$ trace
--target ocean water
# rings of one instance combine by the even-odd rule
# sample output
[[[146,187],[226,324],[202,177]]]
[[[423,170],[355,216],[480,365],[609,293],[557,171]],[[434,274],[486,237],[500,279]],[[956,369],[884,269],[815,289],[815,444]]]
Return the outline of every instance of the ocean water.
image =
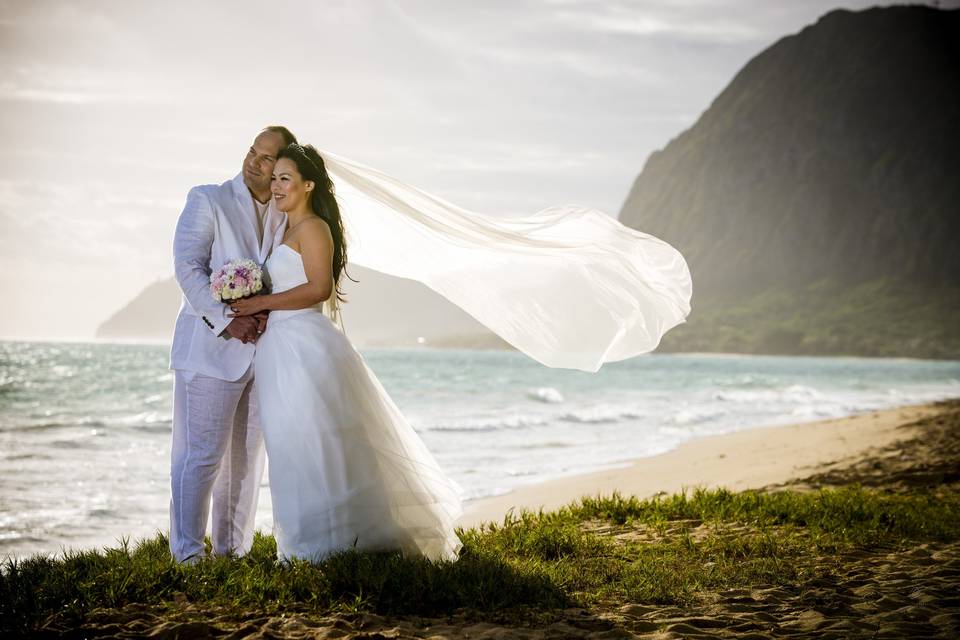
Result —
[[[837,417],[889,407],[960,396],[960,361],[685,354],[652,354],[606,365],[596,374],[547,368],[516,352],[418,349],[360,351],[445,470],[466,488],[468,500],[504,493],[522,484],[623,464],[633,458],[659,454],[689,439],[748,428]],[[172,371],[167,370],[168,348],[160,345],[0,342],[0,558],[115,545],[120,538],[148,536],[168,527]],[[257,526],[269,532],[272,522],[266,472],[257,517]]]

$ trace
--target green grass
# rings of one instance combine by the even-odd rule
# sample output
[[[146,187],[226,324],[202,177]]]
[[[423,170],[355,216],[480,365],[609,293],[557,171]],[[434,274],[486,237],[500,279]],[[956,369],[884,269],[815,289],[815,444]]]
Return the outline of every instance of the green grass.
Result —
[[[672,520],[695,519],[716,522],[737,522],[754,526],[761,530],[784,525],[802,528],[811,535],[816,549],[835,550],[856,546],[876,545],[895,540],[955,540],[960,530],[960,497],[950,494],[946,497],[920,491],[907,494],[895,494],[871,491],[857,486],[813,492],[781,491],[768,493],[755,491],[733,492],[724,489],[701,490],[648,500],[640,500],[635,497],[624,498],[615,492],[611,498],[586,497],[562,509],[579,521],[591,518],[599,518],[618,523],[635,522],[657,526]]]
[[[7,561],[0,574],[0,632],[24,632],[51,621],[63,626],[78,624],[95,608],[119,608],[135,603],[175,611],[184,600],[202,608],[230,613],[296,611],[323,613],[341,611],[434,615],[463,611],[542,619],[563,608],[600,606],[611,603],[692,603],[701,593],[742,586],[802,584],[808,578],[838,570],[844,552],[854,549],[888,549],[918,541],[951,541],[960,537],[960,498],[952,494],[936,497],[924,492],[895,495],[855,487],[806,493],[788,491],[773,493],[704,490],[645,500],[620,495],[584,497],[556,511],[511,513],[501,522],[459,532],[465,547],[458,562],[431,562],[394,553],[344,552],[316,565],[305,562],[276,564],[274,538],[257,534],[252,552],[241,559],[215,558],[189,567],[172,563],[164,536],[101,551],[67,552],[59,556]]]

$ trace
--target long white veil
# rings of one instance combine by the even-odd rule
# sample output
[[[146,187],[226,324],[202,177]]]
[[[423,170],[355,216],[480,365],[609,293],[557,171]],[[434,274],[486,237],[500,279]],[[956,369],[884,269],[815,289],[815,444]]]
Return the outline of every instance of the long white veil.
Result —
[[[597,372],[603,364],[654,351],[665,332],[684,322],[691,309],[692,281],[686,261],[675,248],[654,236],[629,228],[599,210],[573,206],[550,207],[527,217],[498,218],[469,211],[372,168],[319,149],[334,185],[343,220],[349,262],[392,275],[419,281],[454,303],[515,347],[546,366]],[[340,320],[334,295],[323,310]]]

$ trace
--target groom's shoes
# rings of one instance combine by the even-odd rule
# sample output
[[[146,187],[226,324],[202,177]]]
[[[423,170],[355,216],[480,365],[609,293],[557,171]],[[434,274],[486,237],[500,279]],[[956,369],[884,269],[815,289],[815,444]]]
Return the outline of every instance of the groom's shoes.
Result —
[[[198,553],[190,556],[178,562],[178,564],[185,565],[194,565],[199,563],[209,558],[203,553]]]

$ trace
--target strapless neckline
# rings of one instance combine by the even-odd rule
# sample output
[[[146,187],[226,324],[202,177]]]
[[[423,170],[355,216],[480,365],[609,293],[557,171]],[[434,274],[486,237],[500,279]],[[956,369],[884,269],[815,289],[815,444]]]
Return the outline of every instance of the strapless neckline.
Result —
[[[284,243],[280,243],[280,245],[278,246],[284,247],[288,249],[293,253],[298,256],[301,256],[301,254],[288,245]]]
[[[287,244],[282,243],[273,250],[265,263],[265,268],[269,275],[273,292],[278,293],[300,285],[308,281],[305,271],[303,260],[301,254]],[[286,247],[286,252],[280,250],[279,246]]]

